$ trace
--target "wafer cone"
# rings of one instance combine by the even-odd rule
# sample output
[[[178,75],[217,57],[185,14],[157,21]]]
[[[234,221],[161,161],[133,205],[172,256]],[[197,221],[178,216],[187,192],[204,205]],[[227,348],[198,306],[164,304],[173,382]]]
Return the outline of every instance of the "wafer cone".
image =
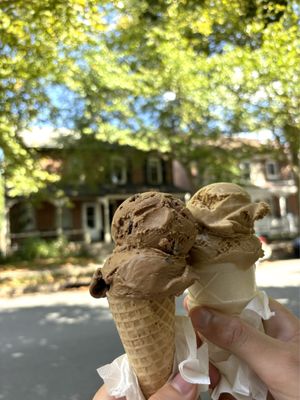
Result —
[[[175,332],[174,328],[175,320],[175,300],[173,296],[160,300],[151,300],[115,297],[108,295],[108,302],[122,342],[130,363],[136,374],[142,391],[146,399],[147,399],[167,382],[172,372],[175,349]]]

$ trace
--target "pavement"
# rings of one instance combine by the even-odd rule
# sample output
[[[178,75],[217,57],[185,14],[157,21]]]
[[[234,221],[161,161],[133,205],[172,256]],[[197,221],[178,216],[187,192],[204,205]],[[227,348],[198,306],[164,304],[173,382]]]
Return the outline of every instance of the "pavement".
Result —
[[[290,259],[288,260],[266,261],[258,265],[256,271],[256,278],[257,284],[261,289],[266,291],[268,295],[276,299],[287,307],[296,315],[300,318],[300,259]]]
[[[94,299],[89,294],[86,286],[79,289],[46,294],[33,293],[11,298],[0,298],[0,400],[13,400],[21,398],[23,400],[90,400],[102,382],[96,372],[97,367],[109,362],[123,352],[123,350],[105,299]],[[257,280],[259,287],[284,304],[300,317],[299,305],[300,301],[300,260],[282,260],[284,261],[264,262],[257,266]],[[179,314],[184,313],[181,296],[177,300],[177,310]]]

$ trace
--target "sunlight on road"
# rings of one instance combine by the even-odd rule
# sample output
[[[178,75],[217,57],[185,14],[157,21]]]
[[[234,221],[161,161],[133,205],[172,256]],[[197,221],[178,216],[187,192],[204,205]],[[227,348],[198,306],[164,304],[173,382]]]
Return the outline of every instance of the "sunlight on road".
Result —
[[[75,290],[73,291],[63,291],[46,294],[42,294],[38,293],[34,294],[30,294],[8,299],[0,299],[0,309],[3,310],[7,309],[24,308],[29,308],[37,306],[46,306],[44,307],[61,305],[70,306],[86,306],[94,308],[95,307],[101,307],[108,308],[107,298],[94,299],[89,293],[88,290]]]
[[[300,259],[295,259],[293,260],[286,260],[271,262],[264,262],[258,265],[256,269],[256,279],[258,287],[291,287],[300,286]]]

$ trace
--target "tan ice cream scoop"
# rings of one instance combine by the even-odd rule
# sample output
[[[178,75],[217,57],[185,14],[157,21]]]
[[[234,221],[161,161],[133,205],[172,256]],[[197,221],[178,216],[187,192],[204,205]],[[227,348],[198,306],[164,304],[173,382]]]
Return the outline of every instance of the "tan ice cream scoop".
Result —
[[[263,202],[252,202],[250,196],[244,189],[237,185],[232,183],[214,183],[200,189],[188,202],[187,207],[193,215],[197,223],[198,231],[196,242],[191,252],[193,266],[199,267],[203,264],[213,264],[227,262],[232,262],[244,269],[253,265],[258,258],[262,257],[263,253],[259,239],[254,235],[254,225],[255,221],[264,217],[269,211],[269,205]]]
[[[102,268],[97,270],[90,286],[90,293],[95,297],[108,296],[109,305],[130,363],[136,374],[143,394],[147,398],[159,389],[169,378],[173,368],[175,348],[175,296],[180,294],[193,283],[195,277],[187,261],[187,257],[196,237],[196,227],[194,219],[183,203],[172,195],[158,192],[147,192],[130,197],[121,204],[114,215],[112,223],[112,236],[116,244],[113,254],[109,257]]]
[[[252,202],[249,194],[238,185],[230,183],[216,183],[201,188],[190,200],[187,205],[197,222],[198,232],[195,243],[191,250],[191,263],[198,277],[197,282],[189,288],[190,308],[205,304],[229,313],[239,313],[256,294],[255,273],[255,263],[263,254],[260,242],[254,233],[254,225],[255,221],[265,216],[269,210],[269,206],[263,202]]]

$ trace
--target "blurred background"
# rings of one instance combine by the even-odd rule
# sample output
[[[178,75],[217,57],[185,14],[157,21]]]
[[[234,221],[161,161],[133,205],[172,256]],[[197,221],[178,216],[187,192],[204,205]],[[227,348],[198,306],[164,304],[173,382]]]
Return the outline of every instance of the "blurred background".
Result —
[[[299,316],[300,292],[299,231],[300,99],[300,8],[297,0],[126,0],[122,1],[72,0],[33,0],[29,2],[2,0],[0,4],[0,333],[0,400],[16,399],[79,400],[90,399],[101,382],[95,369],[123,352],[106,302],[92,299],[87,288],[94,270],[101,265],[113,247],[110,231],[112,216],[121,202],[134,193],[150,190],[171,192],[186,202],[199,187],[213,182],[228,181],[238,183],[248,191],[254,201],[265,201],[270,205],[271,213],[255,226],[266,255],[257,264],[257,284]],[[184,312],[178,299],[178,313]]]

